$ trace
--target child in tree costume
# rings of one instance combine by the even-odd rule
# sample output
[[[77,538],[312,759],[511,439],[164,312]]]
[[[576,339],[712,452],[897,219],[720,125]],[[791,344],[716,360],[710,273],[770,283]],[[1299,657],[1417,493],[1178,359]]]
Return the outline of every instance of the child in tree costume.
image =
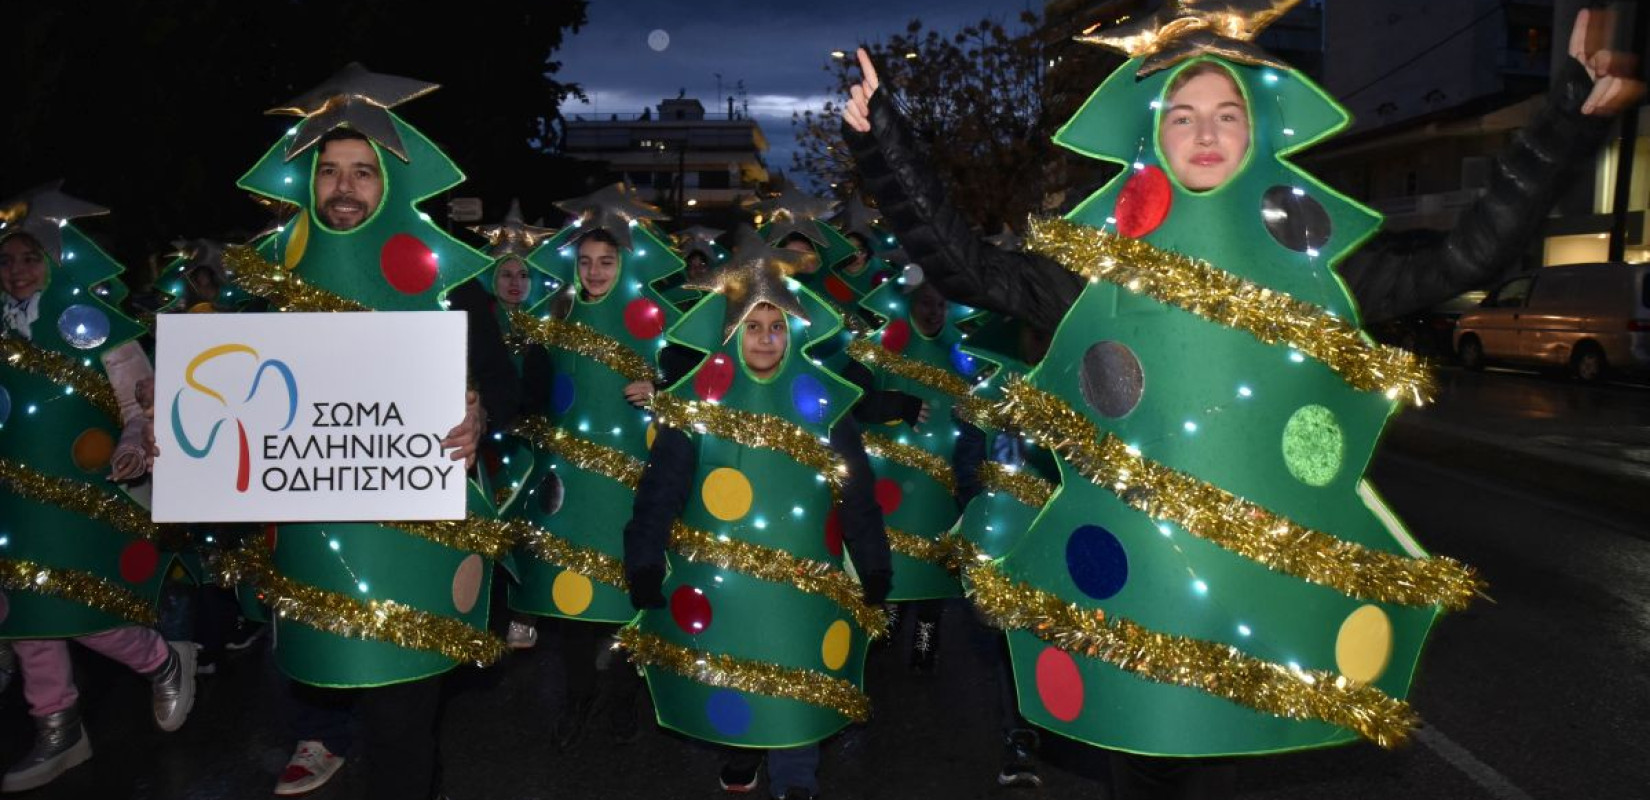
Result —
[[[573,217],[571,224],[536,248],[529,259],[547,263],[565,289],[557,294],[544,318],[517,317],[517,330],[529,343],[547,350],[549,385],[530,379],[528,394],[538,401],[514,432],[535,448],[535,469],[511,515],[530,523],[516,558],[518,581],[510,587],[509,602],[513,611],[567,619],[560,629],[568,685],[566,701],[554,732],[556,744],[568,748],[582,735],[599,691],[606,695],[613,737],[625,742],[638,735],[634,706],[641,684],[631,668],[619,663],[597,674],[595,663],[620,624],[633,618],[622,573],[623,509],[630,507],[648,447],[649,417],[642,406],[653,391],[665,328],[681,314],[654,285],[680,271],[683,263],[648,223],[663,216],[620,183],[556,205]]]
[[[790,787],[816,792],[811,767],[797,769],[797,761],[818,760],[813,744],[870,713],[861,687],[866,639],[880,632],[887,619],[875,606],[886,594],[889,581],[888,550],[856,428],[848,414],[858,391],[811,359],[811,348],[835,335],[841,324],[827,303],[787,277],[813,256],[769,247],[746,228],[731,261],[703,288],[711,293],[670,331],[670,341],[711,354],[696,370],[653,399],[659,427],[625,535],[625,570],[634,603],[645,611],[620,637],[636,662],[645,666],[661,724],[699,739],[750,748],[776,748],[769,766],[775,797]],[[858,585],[843,568],[844,543],[860,578]],[[840,516],[831,513],[835,494],[841,494]]]
[[[661,285],[661,291],[675,306],[684,311],[690,308],[702,297],[702,293],[687,288],[687,284],[702,283],[708,278],[709,272],[727,261],[728,251],[716,241],[725,231],[695,225],[677,232],[673,237],[677,254],[684,260],[685,268],[679,275],[680,280],[670,280]]]
[[[558,203],[575,221],[534,250],[529,260],[548,264],[566,289],[552,300],[548,317],[520,321],[518,334],[548,350],[552,377],[546,406],[532,411],[515,430],[541,453],[528,492],[516,511],[536,527],[522,543],[518,583],[510,589],[510,606],[517,611],[593,622],[622,623],[634,616],[622,581],[622,516],[612,509],[630,507],[647,449],[648,414],[626,397],[629,390],[645,401],[658,374],[656,362],[666,329],[680,314],[652,285],[683,268],[681,260],[641,221],[660,217],[658,210],[637,202],[623,184],[615,184],[588,196]],[[611,275],[602,275],[597,290],[592,292],[592,252],[611,253]]]
[[[1378,217],[1289,166],[1283,157],[1344,127],[1345,113],[1311,84],[1248,42],[1293,3],[1180,1],[1093,41],[1123,47],[1136,58],[1103,85],[1056,139],[1082,152],[1135,165],[1064,220],[1036,224],[1029,258],[987,251],[962,233],[937,181],[918,167],[910,135],[870,71],[844,115],[857,161],[880,204],[916,221],[899,238],[953,299],[1009,313],[1041,329],[1059,328],[1048,356],[1027,383],[1010,387],[1004,412],[1059,453],[1062,485],[1018,548],[971,575],[978,601],[1010,629],[1025,715],[1046,728],[1115,749],[1174,756],[1275,752],[1367,739],[1389,745],[1404,739],[1415,719],[1403,701],[1424,636],[1439,610],[1465,606],[1482,585],[1471,571],[1447,559],[1426,557],[1361,476],[1380,428],[1397,403],[1422,397],[1427,375],[1405,354],[1369,345],[1354,326],[1359,313],[1332,266],[1372,233]],[[1340,266],[1366,313],[1399,314],[1484,280],[1521,248],[1573,164],[1592,152],[1603,136],[1613,77],[1593,87],[1574,69],[1562,75],[1545,109],[1504,158],[1487,195],[1450,233],[1380,240]],[[1169,143],[1185,89],[1224,85],[1246,131],[1237,155],[1177,162]],[[1187,177],[1210,165],[1228,169],[1221,181],[1193,186]],[[1233,117],[1191,103],[1193,127]]]
[[[117,278],[123,269],[69,220],[107,211],[63,194],[56,182],[10,200],[0,210],[0,301],[5,307],[0,330],[0,518],[6,521],[0,540],[0,639],[11,640],[38,735],[32,751],[6,773],[0,791],[13,792],[41,786],[92,755],[81,725],[67,642],[71,638],[152,678],[156,724],[169,731],[179,728],[193,705],[194,646],[188,643],[169,645],[153,628],[157,596],[173,557],[140,500],[118,482],[141,478],[150,470],[153,437],[143,384],[153,376],[149,361],[136,340],[144,330],[87,287]]]
[[[994,363],[962,349],[963,339],[954,321],[966,311],[946,301],[932,286],[923,286],[921,269],[913,267],[901,279],[885,282],[861,300],[861,306],[888,320],[882,327],[849,345],[849,354],[876,374],[878,389],[918,398],[927,409],[927,421],[913,429],[872,429],[865,434],[865,443],[877,480],[877,497],[888,523],[898,583],[889,595],[892,601],[961,597],[961,589],[942,540],[957,521],[961,505],[951,464],[963,424],[952,412],[970,395],[975,381],[990,373]]]
[[[896,238],[882,228],[880,214],[855,195],[831,221],[855,247],[855,252],[847,259],[832,267],[823,282],[823,288],[834,300],[852,306],[884,282],[895,276],[904,262]]]
[[[238,183],[247,191],[298,206],[301,211],[256,250],[234,247],[225,258],[238,285],[284,311],[438,310],[448,306],[467,312],[470,376],[480,395],[469,395],[465,419],[443,443],[470,457],[482,430],[482,410],[494,426],[508,425],[518,411],[520,391],[484,290],[468,280],[486,269],[487,257],[447,235],[414,205],[457,184],[464,176],[431,141],[387,109],[437,89],[434,84],[373,73],[353,63],[318,88],[273,111],[302,117]],[[323,687],[403,687],[394,693],[382,688],[363,694],[369,761],[380,774],[368,779],[374,793],[411,798],[426,793],[434,779],[435,713],[439,676],[462,662],[490,663],[504,652],[504,643],[487,630],[491,560],[509,550],[515,531],[495,519],[488,491],[471,482],[467,519],[441,522],[281,524],[266,548],[248,548],[238,570],[253,579],[277,613],[277,664],[298,682]],[[316,765],[305,740],[290,767],[313,772]],[[296,774],[289,768],[276,791],[291,793]]]

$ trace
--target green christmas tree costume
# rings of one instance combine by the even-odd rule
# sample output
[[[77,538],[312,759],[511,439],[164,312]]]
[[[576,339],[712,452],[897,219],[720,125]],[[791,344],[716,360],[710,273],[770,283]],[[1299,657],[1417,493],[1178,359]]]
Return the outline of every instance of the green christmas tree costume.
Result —
[[[910,305],[901,280],[889,280],[865,297],[860,305],[888,320],[880,329],[848,346],[849,354],[877,374],[879,391],[899,391],[919,398],[929,406],[929,420],[914,431],[899,423],[864,433],[866,449],[877,477],[877,497],[886,517],[897,579],[889,600],[903,601],[962,596],[961,586],[952,568],[953,556],[943,539],[959,519],[952,462],[959,432],[952,410],[969,397],[975,381],[990,373],[994,362],[962,350],[962,338],[952,319],[967,313],[963,307],[947,303],[947,320],[933,337],[923,335],[910,320]]]
[[[1470,569],[1422,551],[1363,477],[1364,468],[1396,401],[1420,397],[1428,376],[1408,355],[1374,346],[1356,329],[1357,310],[1331,267],[1373,232],[1380,218],[1289,164],[1286,157],[1346,126],[1347,114],[1304,76],[1268,59],[1247,40],[1291,3],[1240,3],[1212,10],[1186,0],[1096,40],[1129,48],[1136,57],[1101,85],[1055,140],[1086,155],[1130,166],[1064,220],[1034,223],[1029,246],[1091,280],[1059,326],[1047,358],[1026,383],[1008,388],[1007,417],[1059,453],[1061,486],[1017,548],[971,575],[978,602],[1008,627],[1023,714],[1037,725],[1111,749],[1172,756],[1266,753],[1326,746],[1365,738],[1389,745],[1406,736],[1414,718],[1404,702],[1425,636],[1440,609],[1464,607],[1479,586]],[[1230,72],[1249,104],[1250,151],[1229,180],[1209,192],[1187,192],[1164,168],[1157,133],[1166,91],[1179,71],[1208,59]]]
[[[121,487],[108,481],[110,460],[122,431],[121,406],[100,358],[138,338],[144,331],[88,287],[118,278],[123,268],[68,220],[106,211],[66,196],[53,183],[15,199],[3,208],[0,243],[16,234],[28,234],[40,244],[46,263],[46,282],[38,297],[38,314],[26,337],[0,328],[0,521],[0,638],[62,638],[94,633],[132,623],[154,624],[157,595],[172,559],[146,509],[132,500]]]
[[[623,387],[635,381],[653,381],[665,330],[680,314],[653,285],[682,269],[682,262],[645,221],[659,212],[634,200],[624,184],[615,184],[587,197],[558,204],[578,220],[540,246],[532,256],[549,264],[568,290],[551,302],[565,305],[565,317],[553,313],[522,330],[527,339],[547,347],[554,370],[548,408],[518,424],[517,432],[538,449],[537,464],[526,495],[514,511],[532,524],[517,559],[518,583],[511,587],[509,604],[513,610],[586,621],[623,622],[634,617],[622,576],[623,530],[649,444],[650,415],[624,400]],[[578,240],[594,230],[605,230],[619,242],[620,266],[607,294],[591,302],[582,298],[576,267]]]
[[[843,570],[842,539],[831,518],[833,487],[846,478],[846,466],[823,442],[858,397],[858,390],[810,358],[810,349],[835,335],[842,325],[828,303],[798,283],[778,277],[779,262],[795,255],[751,242],[736,248],[733,262],[718,275],[720,286],[671,329],[669,340],[712,354],[697,369],[654,399],[660,423],[692,436],[698,456],[687,503],[670,536],[664,610],[646,610],[620,634],[633,659],[644,666],[661,725],[700,739],[745,747],[792,747],[815,742],[869,715],[869,701],[862,689],[867,634],[887,626],[884,613],[863,603],[859,585]],[[758,380],[744,365],[737,328],[758,302],[771,302],[787,312],[789,347],[775,374]],[[765,263],[751,253],[766,250]],[[753,273],[774,270],[762,279]]]
[[[299,206],[301,210],[256,252],[233,248],[225,258],[237,283],[285,311],[440,310],[445,292],[484,271],[489,259],[440,230],[415,204],[462,182],[463,174],[429,139],[386,109],[436,88],[431,84],[371,73],[354,64],[283,111],[304,117],[237,184],[248,191]],[[487,630],[492,559],[507,551],[514,537],[494,518],[488,491],[470,482],[467,520],[409,523],[284,523],[270,536],[269,549],[250,548],[241,567],[260,588],[276,613],[277,664],[296,680],[320,686],[375,686],[414,680],[444,672],[464,661],[488,663],[503,654],[503,642]],[[383,196],[374,213],[354,229],[331,230],[316,213],[311,186],[321,136],[342,125],[369,136],[383,172]]]

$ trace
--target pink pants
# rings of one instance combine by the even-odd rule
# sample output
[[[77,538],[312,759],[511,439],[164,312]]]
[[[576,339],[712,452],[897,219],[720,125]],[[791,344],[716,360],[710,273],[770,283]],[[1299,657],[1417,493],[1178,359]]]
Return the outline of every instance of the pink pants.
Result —
[[[23,682],[23,691],[33,717],[43,717],[74,706],[79,696],[73,677],[67,639],[45,639],[40,640],[15,640],[13,644]],[[103,632],[73,638],[79,643],[94,651],[128,666],[140,674],[147,675],[161,668],[169,658],[170,650],[165,640],[152,628],[127,626]]]

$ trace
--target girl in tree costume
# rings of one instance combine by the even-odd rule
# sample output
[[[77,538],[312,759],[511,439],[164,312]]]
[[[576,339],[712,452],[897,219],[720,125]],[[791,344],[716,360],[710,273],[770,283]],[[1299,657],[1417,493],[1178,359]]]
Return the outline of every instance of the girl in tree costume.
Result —
[[[634,617],[621,572],[624,515],[614,511],[630,507],[648,447],[649,416],[641,406],[653,393],[664,330],[681,314],[654,286],[683,268],[681,261],[647,222],[661,217],[656,208],[640,203],[622,182],[556,205],[575,218],[569,226],[540,245],[529,259],[548,263],[566,289],[551,300],[550,314],[542,319],[517,318],[516,329],[529,342],[547,349],[553,377],[548,389],[530,388],[528,394],[543,398],[514,432],[535,447],[535,470],[512,514],[530,523],[516,560],[518,580],[509,593],[512,610],[569,620],[560,627],[568,686],[567,700],[554,732],[558,746],[569,747],[581,734],[598,692],[595,662],[620,624]],[[633,705],[640,686],[632,670],[619,663],[602,672],[614,736],[630,740],[638,733]]]
[[[116,481],[135,480],[149,472],[153,431],[139,384],[153,376],[147,357],[135,340],[144,331],[88,287],[118,278],[123,269],[69,221],[106,211],[65,195],[52,183],[9,201],[0,213],[0,303],[4,303],[4,323],[0,327],[0,521],[0,639],[11,640],[37,732],[33,750],[6,773],[0,791],[13,792],[41,786],[92,755],[80,722],[67,642],[71,638],[152,678],[155,721],[164,730],[177,730],[192,707],[195,649],[189,642],[170,645],[154,630],[157,594],[173,559],[145,508]]]
[[[625,535],[625,571],[634,604],[645,611],[620,637],[636,662],[645,666],[661,725],[697,738],[748,748],[774,748],[769,768],[775,796],[789,788],[816,792],[811,765],[818,757],[813,744],[870,713],[861,685],[866,641],[887,623],[877,604],[885,597],[890,579],[887,546],[856,427],[847,413],[858,395],[854,387],[815,362],[809,349],[835,335],[841,323],[821,298],[785,277],[813,256],[769,247],[746,228],[732,259],[704,289],[712,292],[670,331],[670,341],[712,354],[696,370],[653,399],[659,427]],[[843,570],[845,542],[861,583]],[[745,777],[726,786],[754,784],[754,763]],[[841,495],[840,517],[832,519],[833,495]]]
[[[466,310],[471,381],[480,391],[469,396],[465,419],[442,444],[471,459],[485,416],[495,426],[509,425],[519,407],[519,388],[484,290],[469,280],[484,270],[489,259],[441,231],[414,204],[461,182],[463,175],[431,141],[387,109],[438,88],[433,84],[372,73],[355,63],[278,111],[302,117],[238,183],[247,191],[296,205],[301,211],[258,249],[232,248],[225,259],[238,285],[285,311]],[[276,663],[296,681],[318,687],[405,687],[394,692],[378,689],[362,695],[369,763],[382,773],[368,780],[373,792],[390,797],[420,797],[434,780],[437,681],[429,680],[464,662],[490,664],[504,652],[504,643],[487,630],[491,560],[505,553],[515,541],[515,530],[495,519],[489,491],[471,482],[466,520],[434,522],[280,524],[266,548],[249,548],[236,568],[258,585],[277,616]],[[290,767],[312,773],[318,762],[304,740]],[[289,768],[276,791],[297,792],[304,776]]]
[[[1611,108],[1587,92],[1587,75],[1563,73],[1544,110],[1501,162],[1488,193],[1449,233],[1393,237],[1348,254],[1375,230],[1379,218],[1289,166],[1283,157],[1342,128],[1346,114],[1300,75],[1268,58],[1248,41],[1293,3],[1179,1],[1158,14],[1092,40],[1125,48],[1135,59],[1102,85],[1056,140],[1081,152],[1134,165],[1064,220],[1035,224],[1028,257],[989,251],[967,234],[935,178],[920,168],[909,131],[870,71],[846,112],[847,134],[867,185],[894,217],[917,221],[899,239],[952,299],[1015,315],[1034,327],[1057,330],[1049,355],[1026,383],[1009,387],[1003,412],[1060,454],[1061,486],[1020,544],[1000,560],[971,572],[978,602],[1010,630],[1023,713],[1039,725],[1107,748],[1168,756],[1278,752],[1368,739],[1388,746],[1405,738],[1415,719],[1403,701],[1425,633],[1440,610],[1464,607],[1482,586],[1473,572],[1448,559],[1426,557],[1361,476],[1366,460],[1395,404],[1423,397],[1427,376],[1406,354],[1368,345],[1351,320],[1404,313],[1485,281],[1524,246],[1569,168],[1597,148],[1607,124],[1586,114]],[[1170,131],[1185,110],[1193,126],[1231,123],[1231,115],[1180,98],[1199,81],[1226,87],[1248,143],[1231,154],[1175,162]],[[1213,184],[1190,181],[1204,167],[1225,165],[1229,174]]]
[[[855,246],[855,252],[847,259],[832,267],[822,283],[825,292],[835,300],[852,306],[884,282],[895,276],[903,263],[903,252],[899,250],[896,238],[880,226],[880,214],[867,206],[856,194],[832,220],[836,227]]]

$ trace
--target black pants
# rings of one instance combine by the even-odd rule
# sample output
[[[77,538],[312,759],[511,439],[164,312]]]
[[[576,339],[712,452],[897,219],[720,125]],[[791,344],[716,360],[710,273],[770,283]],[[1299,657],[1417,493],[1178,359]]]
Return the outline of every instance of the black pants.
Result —
[[[300,739],[319,739],[338,756],[345,756],[350,746],[350,716],[357,716],[360,724],[360,751],[365,761],[363,779],[368,800],[421,800],[437,796],[440,786],[438,723],[441,715],[442,674],[410,682],[360,689],[328,689],[292,683],[295,736]]]
[[[1151,757],[1107,750],[1112,777],[1113,800],[1223,800],[1235,796],[1236,763],[1229,760],[1213,759]]]

